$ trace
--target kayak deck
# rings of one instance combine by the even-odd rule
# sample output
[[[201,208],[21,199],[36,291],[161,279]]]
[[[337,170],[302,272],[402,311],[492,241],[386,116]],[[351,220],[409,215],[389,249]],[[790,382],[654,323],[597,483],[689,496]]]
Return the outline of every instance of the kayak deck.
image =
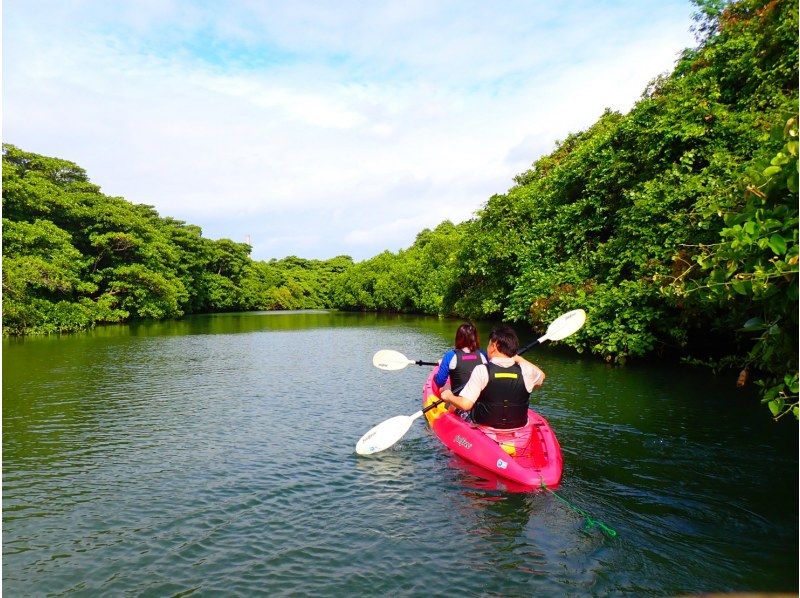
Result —
[[[475,424],[462,418],[443,404],[425,413],[431,428],[443,444],[460,457],[490,474],[514,482],[532,490],[545,485],[550,488],[556,487],[562,478],[563,459],[558,441],[545,418],[531,409],[528,410],[528,422],[524,427],[512,430],[489,429],[487,434]],[[439,390],[434,381],[435,369],[429,376],[423,388],[423,408],[439,400]]]

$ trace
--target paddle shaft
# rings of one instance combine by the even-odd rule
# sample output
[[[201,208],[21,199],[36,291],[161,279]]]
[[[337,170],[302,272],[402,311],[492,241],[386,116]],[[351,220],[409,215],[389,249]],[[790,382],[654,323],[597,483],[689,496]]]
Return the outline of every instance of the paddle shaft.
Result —
[[[524,353],[542,342],[541,338],[537,339],[536,339],[530,343],[519,350],[517,351],[517,355]]]

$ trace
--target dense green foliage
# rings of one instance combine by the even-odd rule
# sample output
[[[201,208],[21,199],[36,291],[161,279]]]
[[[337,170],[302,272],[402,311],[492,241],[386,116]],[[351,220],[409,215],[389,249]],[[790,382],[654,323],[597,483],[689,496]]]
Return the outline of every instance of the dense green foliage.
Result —
[[[338,308],[437,314],[442,313],[443,295],[454,275],[456,254],[461,243],[463,226],[459,227],[446,220],[433,231],[427,229],[418,234],[414,244],[408,249],[394,254],[387,251],[355,265],[333,280],[331,287],[332,301]]]
[[[567,310],[582,306],[590,315],[584,331],[564,342],[619,364],[631,357],[669,354],[707,363],[743,367],[742,382],[753,373],[774,416],[797,410],[798,279],[797,215],[798,8],[792,0],[697,0],[698,48],[686,50],[671,74],[655,78],[628,114],[607,111],[587,130],[572,134],[515,179],[513,188],[490,198],[472,220],[456,225],[448,221],[421,233],[407,250],[383,253],[355,265],[347,255],[322,262],[291,257],[271,262],[252,262],[247,244],[202,238],[200,228],[157,215],[151,207],[103,196],[77,165],[3,146],[3,323],[5,333],[69,330],[132,318],[161,318],[202,311],[325,307],[437,314],[527,322],[537,329]]]
[[[698,2],[697,28],[699,47],[685,51],[672,74],[656,78],[627,115],[607,111],[590,129],[571,135],[514,180],[516,185],[504,194],[493,196],[471,221],[458,226],[451,249],[440,254],[448,268],[438,313],[527,321],[537,328],[568,309],[582,307],[590,313],[586,329],[567,343],[620,363],[633,356],[674,354],[730,365],[739,363],[759,373],[772,413],[778,416],[797,405],[797,160],[796,125],[786,123],[797,114],[798,28],[797,3],[786,0],[744,0],[728,4],[711,0]],[[404,296],[393,308],[421,309],[405,278],[393,273],[417,271],[418,242],[395,256],[384,254],[358,266],[373,276],[368,287],[349,288],[349,297],[368,297],[356,305],[369,309],[384,307],[369,289],[381,287],[381,296]],[[431,265],[432,276],[440,277],[439,267]],[[752,332],[761,334],[753,345]]]
[[[797,361],[798,337],[798,142],[797,117],[790,117],[783,129],[777,128],[773,137],[786,143],[770,161],[753,162],[744,180],[742,194],[734,196],[733,203],[711,203],[706,206],[706,216],[723,218],[719,243],[687,247],[679,259],[685,268],[672,282],[673,294],[707,309],[719,308],[723,325],[733,327],[744,321],[741,332],[757,336],[745,359],[745,367],[740,376],[740,384],[744,384],[751,367],[769,375],[756,383],[764,388],[764,400],[776,419],[791,411],[798,417],[798,384]]]
[[[162,218],[149,206],[132,204],[119,198],[105,196],[88,179],[83,170],[71,162],[24,152],[8,144],[3,149],[3,333],[22,334],[79,330],[100,323],[142,318],[167,318],[195,312],[261,309],[288,309],[330,307],[332,303],[327,290],[331,278],[353,265],[347,255],[320,262],[293,257],[267,262],[252,262],[249,245],[228,240],[212,240],[202,237],[200,228],[169,218]]]

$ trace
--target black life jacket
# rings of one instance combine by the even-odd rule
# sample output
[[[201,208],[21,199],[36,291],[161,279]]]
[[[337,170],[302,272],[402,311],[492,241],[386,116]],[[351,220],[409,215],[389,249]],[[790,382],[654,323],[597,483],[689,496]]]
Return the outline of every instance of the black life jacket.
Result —
[[[490,380],[479,396],[471,411],[472,418],[475,423],[501,429],[517,428],[525,425],[527,421],[530,392],[526,389],[521,367],[517,363],[505,368],[490,362],[486,365]]]
[[[455,352],[457,360],[455,368],[450,370],[449,373],[452,392],[457,395],[461,392],[468,381],[475,367],[483,362],[483,357],[479,350],[469,353],[456,348]]]

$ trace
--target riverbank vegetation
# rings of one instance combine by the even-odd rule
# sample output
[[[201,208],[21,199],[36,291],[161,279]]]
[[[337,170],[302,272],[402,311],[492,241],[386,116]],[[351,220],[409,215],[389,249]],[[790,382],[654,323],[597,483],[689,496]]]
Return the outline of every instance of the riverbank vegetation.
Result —
[[[776,418],[792,411],[797,415],[798,277],[798,120],[798,22],[796,2],[785,0],[743,0],[730,3],[701,0],[696,25],[699,47],[684,51],[672,73],[655,78],[628,114],[606,111],[591,128],[571,134],[517,177],[508,192],[491,197],[470,221],[423,230],[409,248],[355,263],[346,255],[323,261],[292,257],[268,262],[252,261],[246,244],[203,238],[199,227],[158,215],[153,208],[102,195],[77,165],[3,146],[3,333],[55,332],[135,318],[163,318],[204,311],[330,307],[507,319],[540,328],[566,310],[582,306],[591,316],[583,332],[566,342],[614,363],[648,355],[679,356],[716,367],[738,366],[742,385],[751,377],[762,386],[764,400]]]
[[[132,204],[120,198],[104,196],[89,180],[84,170],[71,162],[25,152],[6,144],[3,151],[3,334],[51,333],[79,330],[101,323],[119,322],[140,318],[172,318],[188,313],[266,309],[293,309],[333,307],[330,296],[330,280],[353,264],[346,255],[322,261],[292,257],[266,262],[251,261],[249,245],[224,239],[214,241],[203,237],[200,228],[175,219],[162,217],[150,206]]]

